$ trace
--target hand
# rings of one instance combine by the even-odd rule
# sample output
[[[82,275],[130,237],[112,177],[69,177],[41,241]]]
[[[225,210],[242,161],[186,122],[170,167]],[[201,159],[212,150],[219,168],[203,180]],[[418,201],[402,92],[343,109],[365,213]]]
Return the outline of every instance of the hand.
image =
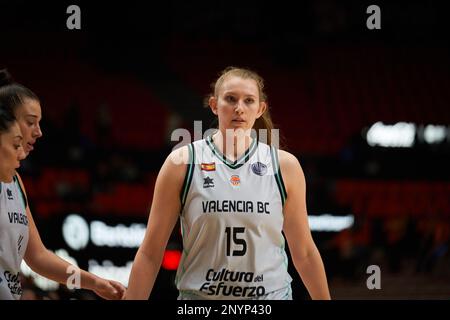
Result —
[[[119,300],[123,298],[125,294],[126,288],[120,283],[116,281],[99,278],[99,279],[96,280],[96,284],[94,290],[93,290],[96,294],[104,299],[109,300]]]

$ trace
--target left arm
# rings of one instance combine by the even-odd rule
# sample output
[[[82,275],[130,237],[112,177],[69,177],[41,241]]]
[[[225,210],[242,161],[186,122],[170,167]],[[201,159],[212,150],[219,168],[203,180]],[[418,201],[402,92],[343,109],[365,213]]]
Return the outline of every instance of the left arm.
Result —
[[[69,278],[75,272],[79,272],[80,278],[80,287],[84,289],[88,289],[93,291],[104,299],[120,299],[124,293],[125,289],[123,285],[118,282],[110,280],[106,280],[72,265],[47,249],[44,245],[34,222],[29,206],[27,206],[26,211],[29,229],[29,239],[24,258],[25,261],[33,271],[47,278],[62,284],[67,285]],[[17,173],[22,190],[25,191],[22,181]]]
[[[284,208],[284,221],[283,230],[287,239],[293,263],[306,287],[312,299],[329,300],[330,296],[325,270],[321,257],[312,237],[308,221],[306,205],[306,185],[304,175],[301,167],[296,157],[289,153],[281,150],[279,152],[280,165],[287,193],[287,197]]]

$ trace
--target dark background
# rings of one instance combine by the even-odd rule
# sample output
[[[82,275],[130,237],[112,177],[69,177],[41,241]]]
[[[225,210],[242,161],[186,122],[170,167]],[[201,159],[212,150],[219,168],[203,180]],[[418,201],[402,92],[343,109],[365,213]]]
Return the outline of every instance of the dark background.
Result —
[[[88,220],[99,219],[113,225],[146,222],[155,179],[162,162],[175,144],[169,138],[173,128],[185,128],[193,132],[193,120],[202,120],[204,130],[213,125],[213,115],[201,106],[220,70],[232,65],[254,69],[265,79],[272,116],[284,139],[284,147],[299,158],[306,176],[309,214],[331,213],[335,215],[354,214],[354,227],[338,232],[312,232],[326,266],[332,297],[338,299],[442,299],[450,296],[449,236],[450,232],[450,180],[449,35],[445,6],[440,1],[319,1],[298,2],[223,1],[197,2],[167,1],[156,4],[95,2],[30,3],[26,1],[2,2],[0,6],[0,68],[7,67],[17,81],[34,90],[42,100],[44,137],[37,143],[37,150],[24,162],[20,171],[24,179],[32,211],[45,244],[52,250],[65,247],[84,269],[89,259],[108,259],[121,266],[134,258],[135,249],[111,249],[89,246],[82,252],[70,251],[61,236],[61,223],[69,213],[77,212]],[[365,140],[367,129],[378,121],[388,124],[411,122],[419,129],[412,148],[370,147]],[[162,268],[153,295],[157,299],[175,299],[174,272]],[[429,144],[422,140],[422,128],[430,124],[445,126],[447,136],[439,143]],[[380,290],[368,290],[366,267],[374,264],[381,267],[382,285]],[[68,30],[66,8],[77,3],[81,9],[81,30]],[[366,8],[372,4],[381,7],[381,30],[368,30]],[[291,265],[295,299],[307,299],[308,295]],[[168,249],[181,250],[177,228]],[[77,295],[61,290],[51,298],[69,298]],[[48,295],[35,288],[38,299]]]

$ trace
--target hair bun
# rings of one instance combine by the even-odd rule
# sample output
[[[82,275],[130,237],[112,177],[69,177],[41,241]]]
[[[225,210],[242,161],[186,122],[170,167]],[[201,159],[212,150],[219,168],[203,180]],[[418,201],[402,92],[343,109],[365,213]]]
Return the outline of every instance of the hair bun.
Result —
[[[3,86],[11,84],[13,82],[12,77],[8,71],[6,70],[8,69],[1,69],[0,72],[0,87]]]

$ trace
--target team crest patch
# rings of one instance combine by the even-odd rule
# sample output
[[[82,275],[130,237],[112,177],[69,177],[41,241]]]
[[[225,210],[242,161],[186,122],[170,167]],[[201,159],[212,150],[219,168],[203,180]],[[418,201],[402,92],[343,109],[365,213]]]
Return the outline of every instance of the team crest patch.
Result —
[[[201,170],[206,171],[215,171],[216,167],[215,166],[215,162],[211,163],[201,163]]]
[[[237,175],[232,175],[230,179],[231,184],[235,187],[239,186],[241,181],[240,182],[240,177]]]
[[[252,171],[257,175],[262,176],[266,174],[267,172],[267,166],[264,164],[260,162],[255,162],[257,163],[253,163],[251,166]]]

